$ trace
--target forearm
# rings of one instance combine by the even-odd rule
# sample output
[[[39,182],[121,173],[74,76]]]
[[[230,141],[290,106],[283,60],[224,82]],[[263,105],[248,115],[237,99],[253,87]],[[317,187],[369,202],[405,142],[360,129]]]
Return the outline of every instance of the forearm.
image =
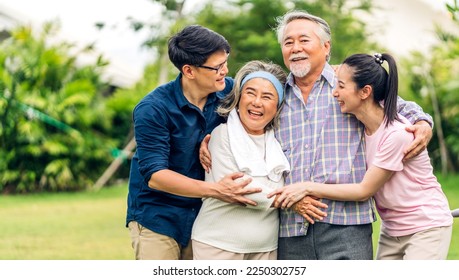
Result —
[[[374,194],[367,189],[361,184],[324,184],[311,182],[307,182],[305,188],[306,192],[304,193],[307,195],[334,200],[345,201],[364,201],[370,198]]]
[[[238,172],[227,175],[218,182],[209,182],[192,179],[170,170],[161,170],[152,175],[148,183],[150,188],[159,190],[173,194],[187,197],[200,198],[206,198],[211,197],[230,203],[237,203],[243,205],[256,205],[255,202],[243,196],[250,194],[260,192],[261,188],[244,188],[250,183],[251,179],[235,182],[235,180],[242,177],[244,173]]]
[[[335,200],[348,201],[365,201],[371,197],[389,180],[393,173],[393,171],[387,170],[376,166],[372,166],[367,171],[363,179],[360,183],[348,184],[323,184],[311,182],[306,184],[307,195],[308,195]]]
[[[214,183],[205,182],[200,180],[192,179],[179,173],[175,172],[171,170],[165,169],[153,173],[148,183],[148,185],[150,188],[166,192],[177,195],[196,198],[211,197],[215,194],[216,190],[213,187]]]

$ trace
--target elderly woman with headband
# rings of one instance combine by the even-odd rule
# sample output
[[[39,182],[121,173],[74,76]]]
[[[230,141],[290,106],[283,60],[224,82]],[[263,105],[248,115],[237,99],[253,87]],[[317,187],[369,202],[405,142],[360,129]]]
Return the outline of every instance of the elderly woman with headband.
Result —
[[[241,68],[235,78],[235,85],[232,92],[223,101],[217,112],[227,118],[227,122],[215,128],[211,135],[209,146],[212,158],[212,169],[206,175],[206,181],[217,181],[225,175],[233,172],[240,171],[245,173],[245,177],[251,177],[252,181],[249,186],[261,187],[264,191],[247,196],[257,202],[257,206],[243,206],[226,203],[216,199],[206,198],[194,224],[192,232],[193,259],[247,260],[264,259],[277,260],[277,243],[279,222],[277,209],[272,207],[274,198],[267,198],[267,194],[284,185],[284,173],[289,172],[290,166],[279,144],[274,136],[273,128],[277,126],[279,113],[283,100],[286,74],[282,68],[276,64],[259,61],[250,61]]]
[[[398,84],[397,66],[392,55],[379,53],[374,55],[356,54],[345,59],[338,72],[338,84],[333,94],[340,104],[341,112],[353,114],[365,126],[366,160],[368,168],[362,181],[356,184],[324,184],[309,182],[298,183],[286,186],[273,192],[270,196],[278,195],[276,205],[288,207],[306,195],[344,201],[365,200],[373,196],[381,219],[381,228],[376,258],[383,260],[411,260],[446,259],[452,234],[452,218],[447,200],[434,174],[427,149],[411,159],[403,162],[404,148],[413,141],[414,135],[406,131],[405,127],[410,125],[409,121],[397,112]],[[388,72],[383,66],[384,61],[388,66]]]

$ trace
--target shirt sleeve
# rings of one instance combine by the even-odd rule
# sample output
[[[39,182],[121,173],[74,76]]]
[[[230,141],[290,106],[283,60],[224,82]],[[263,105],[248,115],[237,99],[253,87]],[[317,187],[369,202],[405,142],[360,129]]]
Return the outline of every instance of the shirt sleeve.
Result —
[[[403,170],[403,161],[404,154],[403,149],[413,141],[413,134],[401,129],[397,129],[399,130],[394,130],[386,134],[379,144],[377,151],[372,164],[376,166],[387,170],[394,171],[399,171]]]
[[[170,134],[167,125],[168,122],[164,112],[161,112],[161,108],[146,102],[143,102],[135,107],[133,114],[135,138],[137,143],[137,147],[136,151],[139,159],[139,170],[145,181],[148,182],[152,174],[163,169],[168,169],[168,160],[170,152]]]
[[[431,116],[423,111],[423,110],[419,105],[414,102],[410,101],[406,101],[399,96],[397,101],[398,113],[403,116],[409,120],[411,124],[415,124],[417,122],[422,121],[426,121],[433,127],[434,124]]]

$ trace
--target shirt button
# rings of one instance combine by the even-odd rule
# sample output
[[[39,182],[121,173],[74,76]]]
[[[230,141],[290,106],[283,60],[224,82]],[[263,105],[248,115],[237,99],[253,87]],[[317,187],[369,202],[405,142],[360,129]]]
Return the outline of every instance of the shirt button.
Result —
[[[303,147],[306,149],[310,148],[309,147],[309,145],[307,144]]]

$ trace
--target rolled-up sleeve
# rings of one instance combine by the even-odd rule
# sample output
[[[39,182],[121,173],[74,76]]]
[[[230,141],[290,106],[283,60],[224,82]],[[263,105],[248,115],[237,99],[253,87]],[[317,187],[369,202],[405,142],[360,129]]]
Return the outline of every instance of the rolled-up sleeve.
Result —
[[[415,123],[420,121],[424,121],[428,122],[432,128],[434,124],[433,119],[429,114],[425,113],[421,107],[417,104],[415,102],[409,101],[405,101],[403,98],[399,97],[398,98],[397,102],[398,106],[398,113],[400,114],[409,120],[411,124],[415,124]]]
[[[134,130],[137,143],[137,151],[139,162],[139,171],[144,178],[145,182],[149,181],[152,174],[158,171],[169,168],[168,164],[170,151],[170,134],[167,125],[168,121],[164,113],[159,106],[152,106],[147,103],[140,103],[134,110],[133,114],[134,124]]]

